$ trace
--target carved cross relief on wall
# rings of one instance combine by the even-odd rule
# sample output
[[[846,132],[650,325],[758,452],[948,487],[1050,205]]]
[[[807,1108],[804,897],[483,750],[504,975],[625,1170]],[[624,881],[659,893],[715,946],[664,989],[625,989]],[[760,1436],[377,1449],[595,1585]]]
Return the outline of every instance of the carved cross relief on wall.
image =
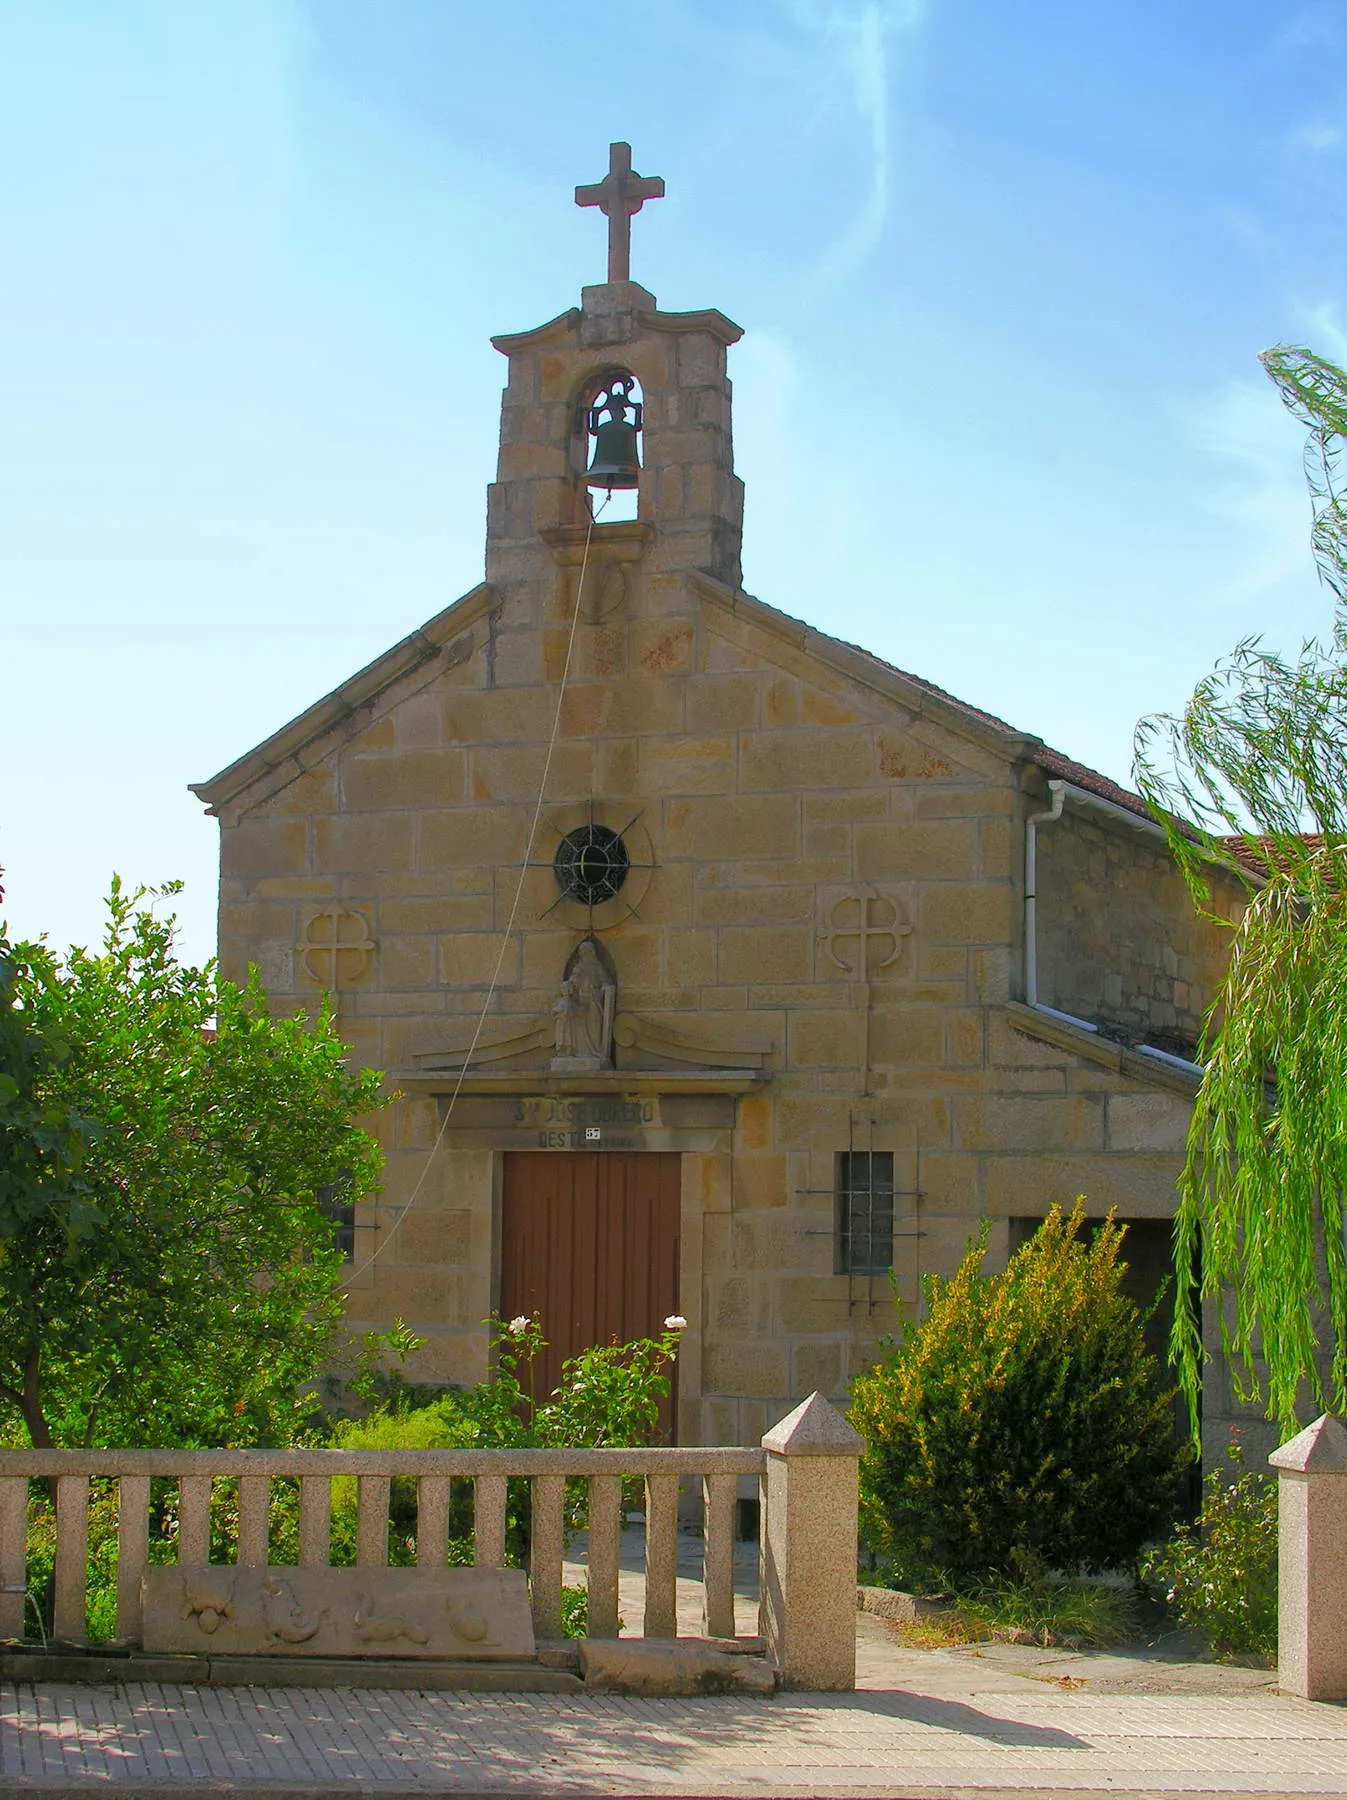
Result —
[[[360,912],[330,907],[316,913],[309,920],[299,949],[301,966],[310,979],[335,996],[342,987],[352,985],[366,973],[376,946],[370,933],[368,917]]]
[[[833,964],[856,984],[860,1039],[858,1056],[860,1091],[864,1094],[870,1091],[870,1028],[871,980],[898,962],[905,939],[913,929],[903,917],[898,903],[865,884],[835,899],[828,909],[826,927],[819,933]]]
[[[867,981],[896,962],[902,947],[902,939],[911,933],[911,926],[902,919],[896,902],[865,885],[834,901],[828,915],[829,922],[821,936],[835,965],[854,979]]]

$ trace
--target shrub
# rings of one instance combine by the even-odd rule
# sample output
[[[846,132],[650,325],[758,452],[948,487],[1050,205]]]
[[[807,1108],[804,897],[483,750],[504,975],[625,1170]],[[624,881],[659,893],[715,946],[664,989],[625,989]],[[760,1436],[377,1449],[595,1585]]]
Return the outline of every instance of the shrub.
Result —
[[[1243,1468],[1239,1444],[1231,1443],[1228,1455],[1237,1472],[1232,1479],[1229,1469],[1214,1471],[1204,1480],[1202,1505],[1196,1523],[1142,1558],[1142,1581],[1165,1602],[1174,1618],[1185,1627],[1203,1630],[1218,1654],[1252,1654],[1273,1662],[1277,1654],[1278,1510],[1276,1478]]]
[[[1088,1244],[1082,1241],[1083,1204],[1066,1219],[1056,1207],[1000,1275],[983,1275],[988,1226],[972,1241],[954,1277],[926,1279],[927,1317],[902,1327],[885,1360],[855,1383],[850,1417],[869,1445],[861,1466],[862,1530],[897,1584],[958,1589],[1020,1578],[1047,1567],[1066,1572],[1127,1567],[1145,1541],[1169,1523],[1190,1450],[1180,1445],[1157,1363],[1144,1346],[1141,1315],[1119,1290],[1124,1229],[1108,1218]]]
[[[332,1430],[335,1447],[366,1449],[423,1448],[595,1447],[634,1445],[648,1440],[657,1427],[660,1402],[669,1393],[669,1369],[676,1357],[682,1321],[677,1318],[659,1337],[591,1347],[563,1362],[561,1383],[553,1393],[538,1402],[530,1399],[524,1370],[546,1345],[539,1320],[522,1316],[511,1321],[491,1320],[493,1371],[482,1383],[424,1398],[425,1392],[384,1378],[383,1399],[364,1419],[339,1421]],[[392,1484],[390,1557],[414,1563],[415,1481],[396,1477]],[[529,1529],[528,1482],[512,1479],[507,1492],[507,1553],[513,1561],[526,1561]],[[450,1562],[472,1562],[471,1492],[468,1483],[455,1483],[450,1514]],[[334,1559],[354,1542],[356,1490],[353,1478],[334,1482],[333,1510]],[[566,1517],[571,1530],[582,1526],[587,1506],[587,1483],[567,1482]],[[403,1332],[394,1349],[403,1358],[416,1350],[420,1341]]]

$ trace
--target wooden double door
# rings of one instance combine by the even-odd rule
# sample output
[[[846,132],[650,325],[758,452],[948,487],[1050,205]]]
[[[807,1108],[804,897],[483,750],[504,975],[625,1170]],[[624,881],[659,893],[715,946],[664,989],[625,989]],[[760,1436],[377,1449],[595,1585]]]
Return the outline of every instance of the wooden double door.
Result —
[[[593,1346],[658,1335],[666,1318],[679,1311],[680,1211],[680,1157],[678,1153],[564,1152],[506,1153],[502,1197],[500,1314],[505,1318],[538,1313],[549,1348],[533,1369],[532,1392],[540,1400],[559,1385],[563,1360]],[[661,1435],[672,1442],[673,1392],[661,1413]]]

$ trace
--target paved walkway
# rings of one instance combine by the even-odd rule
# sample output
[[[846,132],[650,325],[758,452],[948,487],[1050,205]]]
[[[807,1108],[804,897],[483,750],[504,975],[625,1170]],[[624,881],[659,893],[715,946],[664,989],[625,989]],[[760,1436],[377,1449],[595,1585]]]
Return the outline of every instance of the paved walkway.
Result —
[[[1099,1795],[1347,1795],[1347,1709],[1282,1698],[1271,1673],[1186,1661],[1178,1639],[1135,1654],[1079,1654],[1005,1645],[927,1652],[902,1649],[884,1621],[858,1617],[858,1692],[839,1696],[779,1696],[772,1700],[647,1700],[595,1695],[501,1695],[346,1689],[25,1686],[0,1688],[0,1796],[116,1794],[118,1800],[243,1796],[454,1795],[856,1796],[977,1798],[1062,1792],[1083,1800]],[[628,1633],[640,1626],[640,1583],[624,1569],[621,1606]],[[680,1629],[695,1633],[700,1589],[680,1580]],[[739,1629],[752,1631],[751,1596],[745,1591]],[[749,1551],[741,1570],[746,1591],[754,1575]]]
[[[959,1795],[1068,1791],[1083,1794],[1341,1794],[1347,1791],[1347,1711],[1275,1697],[1097,1695],[1007,1674],[971,1681],[966,1666],[930,1668],[921,1685],[840,1696],[780,1696],[770,1701],[629,1699],[610,1696],[477,1695],[368,1690],[127,1688],[12,1690],[0,1700],[0,1792],[167,1794],[501,1794],[844,1796]]]

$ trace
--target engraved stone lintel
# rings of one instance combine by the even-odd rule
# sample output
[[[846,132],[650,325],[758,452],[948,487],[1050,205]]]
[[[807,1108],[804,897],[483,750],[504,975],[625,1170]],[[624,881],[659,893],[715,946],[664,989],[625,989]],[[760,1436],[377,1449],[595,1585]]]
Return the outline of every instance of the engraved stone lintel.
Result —
[[[524,1571],[481,1568],[383,1568],[180,1566],[149,1567],[142,1580],[144,1649],[162,1653],[406,1657],[515,1661],[537,1653]]]

